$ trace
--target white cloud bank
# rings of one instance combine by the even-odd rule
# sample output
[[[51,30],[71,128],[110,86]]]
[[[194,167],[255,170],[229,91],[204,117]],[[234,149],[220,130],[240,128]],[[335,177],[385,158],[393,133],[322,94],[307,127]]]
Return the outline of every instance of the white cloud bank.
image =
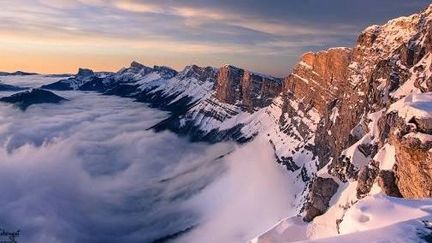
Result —
[[[270,147],[259,140],[240,148],[228,143],[215,145],[193,144],[168,132],[156,134],[145,129],[167,115],[127,99],[79,92],[56,92],[72,101],[57,105],[51,104],[32,106],[24,113],[8,105],[0,104],[0,221],[0,227],[10,230],[21,229],[20,242],[150,242],[192,227],[194,228],[174,240],[181,242],[234,242],[245,241],[266,230],[281,217],[289,215],[291,198],[286,181],[285,171],[274,163]],[[219,157],[234,150],[229,156]]]

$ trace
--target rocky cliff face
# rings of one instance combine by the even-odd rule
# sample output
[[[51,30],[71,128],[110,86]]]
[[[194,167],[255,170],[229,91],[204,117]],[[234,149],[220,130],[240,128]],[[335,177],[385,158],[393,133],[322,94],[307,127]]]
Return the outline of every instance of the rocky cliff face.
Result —
[[[236,104],[242,98],[242,93],[241,82],[244,74],[244,70],[228,65],[224,65],[219,71],[217,80],[216,85],[216,92],[215,96],[219,101],[230,104]]]
[[[292,74],[285,80],[284,87],[284,93],[292,93],[292,98],[299,100],[315,109],[322,115],[326,115],[329,104],[334,102],[343,95],[348,85],[346,81],[348,77],[348,67],[351,61],[352,55],[352,50],[348,48],[336,48],[316,53],[307,53],[303,55],[299,63],[294,69]]]
[[[313,109],[318,113],[319,117],[318,124],[315,130],[307,132],[315,135],[313,151],[320,159],[319,168],[327,163],[330,157],[335,157],[347,143],[345,133],[350,130],[349,125],[345,127],[338,123],[339,110],[343,103],[342,100],[349,90],[349,85],[346,81],[349,75],[348,71],[352,58],[352,50],[348,48],[335,48],[329,50],[316,53],[308,53],[303,56],[291,75],[284,81],[284,93],[287,99],[293,99],[298,101],[300,105],[299,109],[305,112]],[[285,102],[284,110],[291,116],[295,116],[296,110],[289,106],[289,102]]]
[[[313,238],[320,229],[330,235],[340,233],[341,227],[350,223],[344,223],[345,218],[354,211],[357,205],[379,193],[394,197],[402,197],[408,199],[431,198],[432,118],[431,100],[432,64],[432,4],[423,11],[417,14],[392,20],[381,26],[371,26],[361,33],[354,49],[339,48],[321,52],[305,54],[284,83],[282,112],[280,120],[281,130],[278,134],[285,134],[298,129],[301,139],[309,141],[309,146],[298,149],[312,152],[315,156],[303,163],[300,175],[309,174],[309,180],[305,180],[305,189],[299,196],[300,213],[305,221],[313,222],[301,230],[308,232],[304,239]],[[289,240],[288,236],[298,228],[300,224],[291,224],[296,218],[287,218],[254,242],[281,242],[279,241],[266,241],[267,238]],[[368,209],[362,208],[356,216],[363,217],[362,211]],[[364,217],[361,222],[366,223],[370,218]],[[316,117],[308,115],[314,110]]]
[[[342,72],[339,77],[345,78],[345,84],[338,85],[339,95],[330,96],[336,100],[326,109],[322,107],[317,108],[322,116],[315,145],[318,151],[328,144],[327,148],[318,152],[322,165],[326,164],[327,156],[321,151],[328,151],[330,163],[319,174],[330,175],[335,181],[346,184],[357,183],[357,193],[347,205],[345,201],[338,202],[334,207],[341,206],[346,207],[369,194],[374,184],[380,187],[387,195],[411,198],[430,197],[430,181],[431,171],[428,165],[430,144],[430,111],[427,104],[430,97],[431,62],[432,6],[421,13],[393,20],[382,26],[373,26],[368,28],[360,35],[357,44],[349,58],[350,62],[337,68]],[[308,201],[316,200],[313,192],[310,193]],[[312,188],[319,186],[320,180],[314,180]],[[307,208],[305,214],[311,218]],[[343,189],[339,189],[338,194],[343,193]]]
[[[416,131],[405,134],[392,135],[398,137],[392,137],[392,143],[395,148],[395,158],[396,162],[393,168],[395,177],[394,178],[395,183],[402,197],[407,198],[425,198],[432,197],[432,152],[430,151],[432,147],[431,133],[423,133]]]
[[[253,72],[237,68],[229,65],[225,65],[219,69],[215,92],[215,96],[218,101],[243,107],[247,111],[252,112],[256,109],[265,107],[271,104],[272,100],[277,96],[278,96],[282,89],[282,81],[276,78],[264,75],[253,73]]]
[[[258,127],[254,127],[250,132],[244,129],[249,124],[257,122],[250,117],[261,113],[270,106],[274,100],[281,92],[282,84],[281,79],[255,73],[229,65],[225,65],[217,70],[216,77],[211,77],[213,87],[209,86],[205,95],[191,106],[183,110],[181,114],[175,112],[170,118],[154,127],[158,130],[168,129],[177,133],[187,135],[194,141],[219,142],[225,140],[233,140],[239,142],[244,142],[248,141],[258,133]]]

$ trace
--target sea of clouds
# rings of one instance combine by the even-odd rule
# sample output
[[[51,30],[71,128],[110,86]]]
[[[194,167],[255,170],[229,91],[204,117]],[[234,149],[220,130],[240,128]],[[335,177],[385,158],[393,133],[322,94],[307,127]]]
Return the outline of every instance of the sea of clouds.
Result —
[[[279,220],[292,213],[292,200],[286,171],[276,164],[270,144],[259,138],[241,147],[232,143],[220,143],[215,145],[193,143],[170,132],[155,133],[147,129],[168,115],[128,99],[85,92],[66,91],[56,93],[70,100],[61,104],[33,105],[25,113],[8,104],[0,104],[0,206],[0,228],[12,231],[21,229],[21,242],[180,242],[198,243],[207,242],[244,242],[269,228]],[[9,94],[0,92],[0,96]]]

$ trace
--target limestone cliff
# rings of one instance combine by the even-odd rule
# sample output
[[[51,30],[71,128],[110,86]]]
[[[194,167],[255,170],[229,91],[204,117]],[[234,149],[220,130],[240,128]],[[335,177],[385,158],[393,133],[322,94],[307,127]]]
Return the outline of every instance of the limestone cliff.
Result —
[[[360,36],[350,58],[350,63],[337,69],[344,72],[345,83],[338,86],[339,94],[327,110],[327,115],[323,106],[316,108],[323,114],[317,132],[319,139],[315,143],[322,165],[326,165],[327,157],[322,151],[328,151],[330,164],[320,172],[332,176],[333,180],[348,184],[354,182],[358,183],[356,196],[351,203],[368,195],[373,185],[378,185],[387,195],[411,198],[431,197],[430,187],[432,172],[429,165],[430,157],[431,111],[428,105],[430,101],[432,60],[431,48],[432,28],[432,5],[421,13],[392,20],[385,25],[368,27]],[[309,200],[317,200],[312,190],[309,194]],[[314,180],[312,187],[316,187],[320,180]],[[306,212],[310,220],[310,213]]]
[[[218,101],[234,105],[239,105],[249,112],[253,112],[257,108],[262,108],[270,105],[273,99],[278,96],[282,89],[282,83],[280,79],[255,73],[228,65],[225,65],[219,69],[215,90],[215,97]]]

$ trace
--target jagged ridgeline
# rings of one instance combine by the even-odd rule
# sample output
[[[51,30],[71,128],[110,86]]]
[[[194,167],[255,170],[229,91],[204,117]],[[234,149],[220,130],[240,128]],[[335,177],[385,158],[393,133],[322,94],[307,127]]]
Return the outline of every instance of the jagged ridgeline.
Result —
[[[432,132],[432,77],[432,6],[418,14],[393,20],[382,26],[371,26],[361,33],[354,48],[334,48],[316,53],[305,53],[289,76],[281,79],[225,65],[220,68],[189,66],[180,72],[161,66],[147,67],[136,62],[116,73],[103,73],[82,69],[74,76],[41,88],[57,90],[84,90],[128,97],[147,103],[152,107],[170,111],[172,116],[153,127],[158,131],[167,129],[188,136],[194,141],[205,141],[213,143],[226,140],[232,140],[242,143],[250,140],[257,136],[265,136],[274,148],[275,160],[292,172],[293,187],[297,190],[296,206],[307,222],[326,212],[329,207],[340,209],[334,212],[335,225],[343,219],[344,210],[369,193],[373,185],[377,185],[388,195],[410,198],[432,197],[432,169],[431,164]],[[355,185],[350,197],[339,197],[350,185]],[[329,205],[332,198],[335,204]]]

